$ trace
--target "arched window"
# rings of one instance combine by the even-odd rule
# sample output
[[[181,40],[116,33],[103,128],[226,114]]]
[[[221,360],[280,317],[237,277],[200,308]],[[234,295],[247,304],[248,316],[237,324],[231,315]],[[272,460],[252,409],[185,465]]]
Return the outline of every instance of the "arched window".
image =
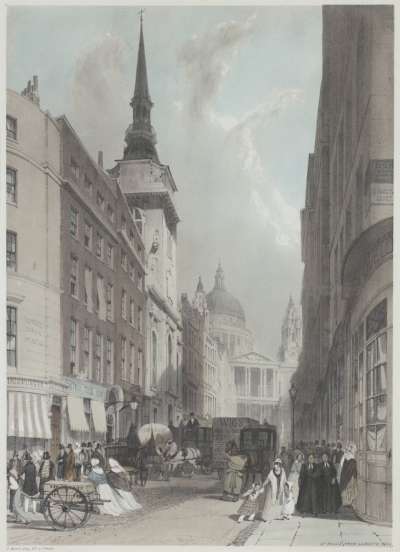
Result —
[[[157,336],[155,332],[153,330],[152,335],[152,383],[155,387],[157,383]]]

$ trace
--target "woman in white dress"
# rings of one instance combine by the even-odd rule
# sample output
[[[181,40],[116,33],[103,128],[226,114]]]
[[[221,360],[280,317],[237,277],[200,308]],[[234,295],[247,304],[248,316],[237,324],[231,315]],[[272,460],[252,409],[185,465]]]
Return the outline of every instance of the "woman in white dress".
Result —
[[[288,478],[288,481],[292,483],[292,489],[296,504],[298,496],[299,490],[299,478],[301,467],[304,462],[304,456],[302,452],[298,452],[292,465],[290,471]]]
[[[132,512],[141,509],[142,507],[135,499],[130,489],[130,483],[128,475],[122,466],[118,462],[118,461],[110,457],[109,464],[111,471],[107,473],[107,480],[110,485],[117,495],[119,504],[122,509],[127,512]]]
[[[97,489],[100,499],[110,501],[98,506],[100,514],[112,515],[113,516],[118,516],[124,513],[124,512],[119,503],[117,495],[107,482],[107,479],[103,469],[99,465],[100,463],[98,458],[92,458],[91,463],[92,468],[88,475],[88,479],[93,482]]]

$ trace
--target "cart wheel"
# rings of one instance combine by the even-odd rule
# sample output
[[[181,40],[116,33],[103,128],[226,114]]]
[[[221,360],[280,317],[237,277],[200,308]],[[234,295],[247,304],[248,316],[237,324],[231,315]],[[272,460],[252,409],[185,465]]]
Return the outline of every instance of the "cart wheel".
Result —
[[[73,530],[84,526],[87,522],[90,516],[89,505],[87,498],[80,490],[67,486],[61,486],[52,490],[45,498],[43,512],[45,519],[50,523],[58,530]]]

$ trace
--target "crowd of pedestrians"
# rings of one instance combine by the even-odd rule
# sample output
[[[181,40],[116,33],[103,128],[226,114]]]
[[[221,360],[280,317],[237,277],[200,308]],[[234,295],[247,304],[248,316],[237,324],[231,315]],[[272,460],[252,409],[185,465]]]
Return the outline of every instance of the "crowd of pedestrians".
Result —
[[[330,443],[315,441],[314,443],[306,442],[299,442],[294,450],[281,449],[279,456],[274,462],[264,481],[253,483],[242,496],[243,501],[238,511],[238,522],[242,521],[247,517],[250,521],[258,517],[265,521],[273,519],[289,519],[296,512],[303,515],[313,515],[336,514],[341,507],[353,507],[357,494],[357,476],[356,447],[352,442],[343,447],[341,442]],[[245,463],[246,459],[236,449],[229,451],[229,462],[225,475],[224,494],[239,497],[239,489],[242,485],[244,465],[239,465],[241,461]]]

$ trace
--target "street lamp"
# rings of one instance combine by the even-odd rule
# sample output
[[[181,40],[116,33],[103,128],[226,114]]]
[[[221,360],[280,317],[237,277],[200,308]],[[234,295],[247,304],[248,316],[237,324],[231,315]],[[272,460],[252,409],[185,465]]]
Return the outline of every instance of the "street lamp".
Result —
[[[293,382],[289,390],[289,393],[292,405],[292,450],[296,449],[295,448],[295,416],[294,418],[295,410],[295,402],[297,393],[297,389]]]

